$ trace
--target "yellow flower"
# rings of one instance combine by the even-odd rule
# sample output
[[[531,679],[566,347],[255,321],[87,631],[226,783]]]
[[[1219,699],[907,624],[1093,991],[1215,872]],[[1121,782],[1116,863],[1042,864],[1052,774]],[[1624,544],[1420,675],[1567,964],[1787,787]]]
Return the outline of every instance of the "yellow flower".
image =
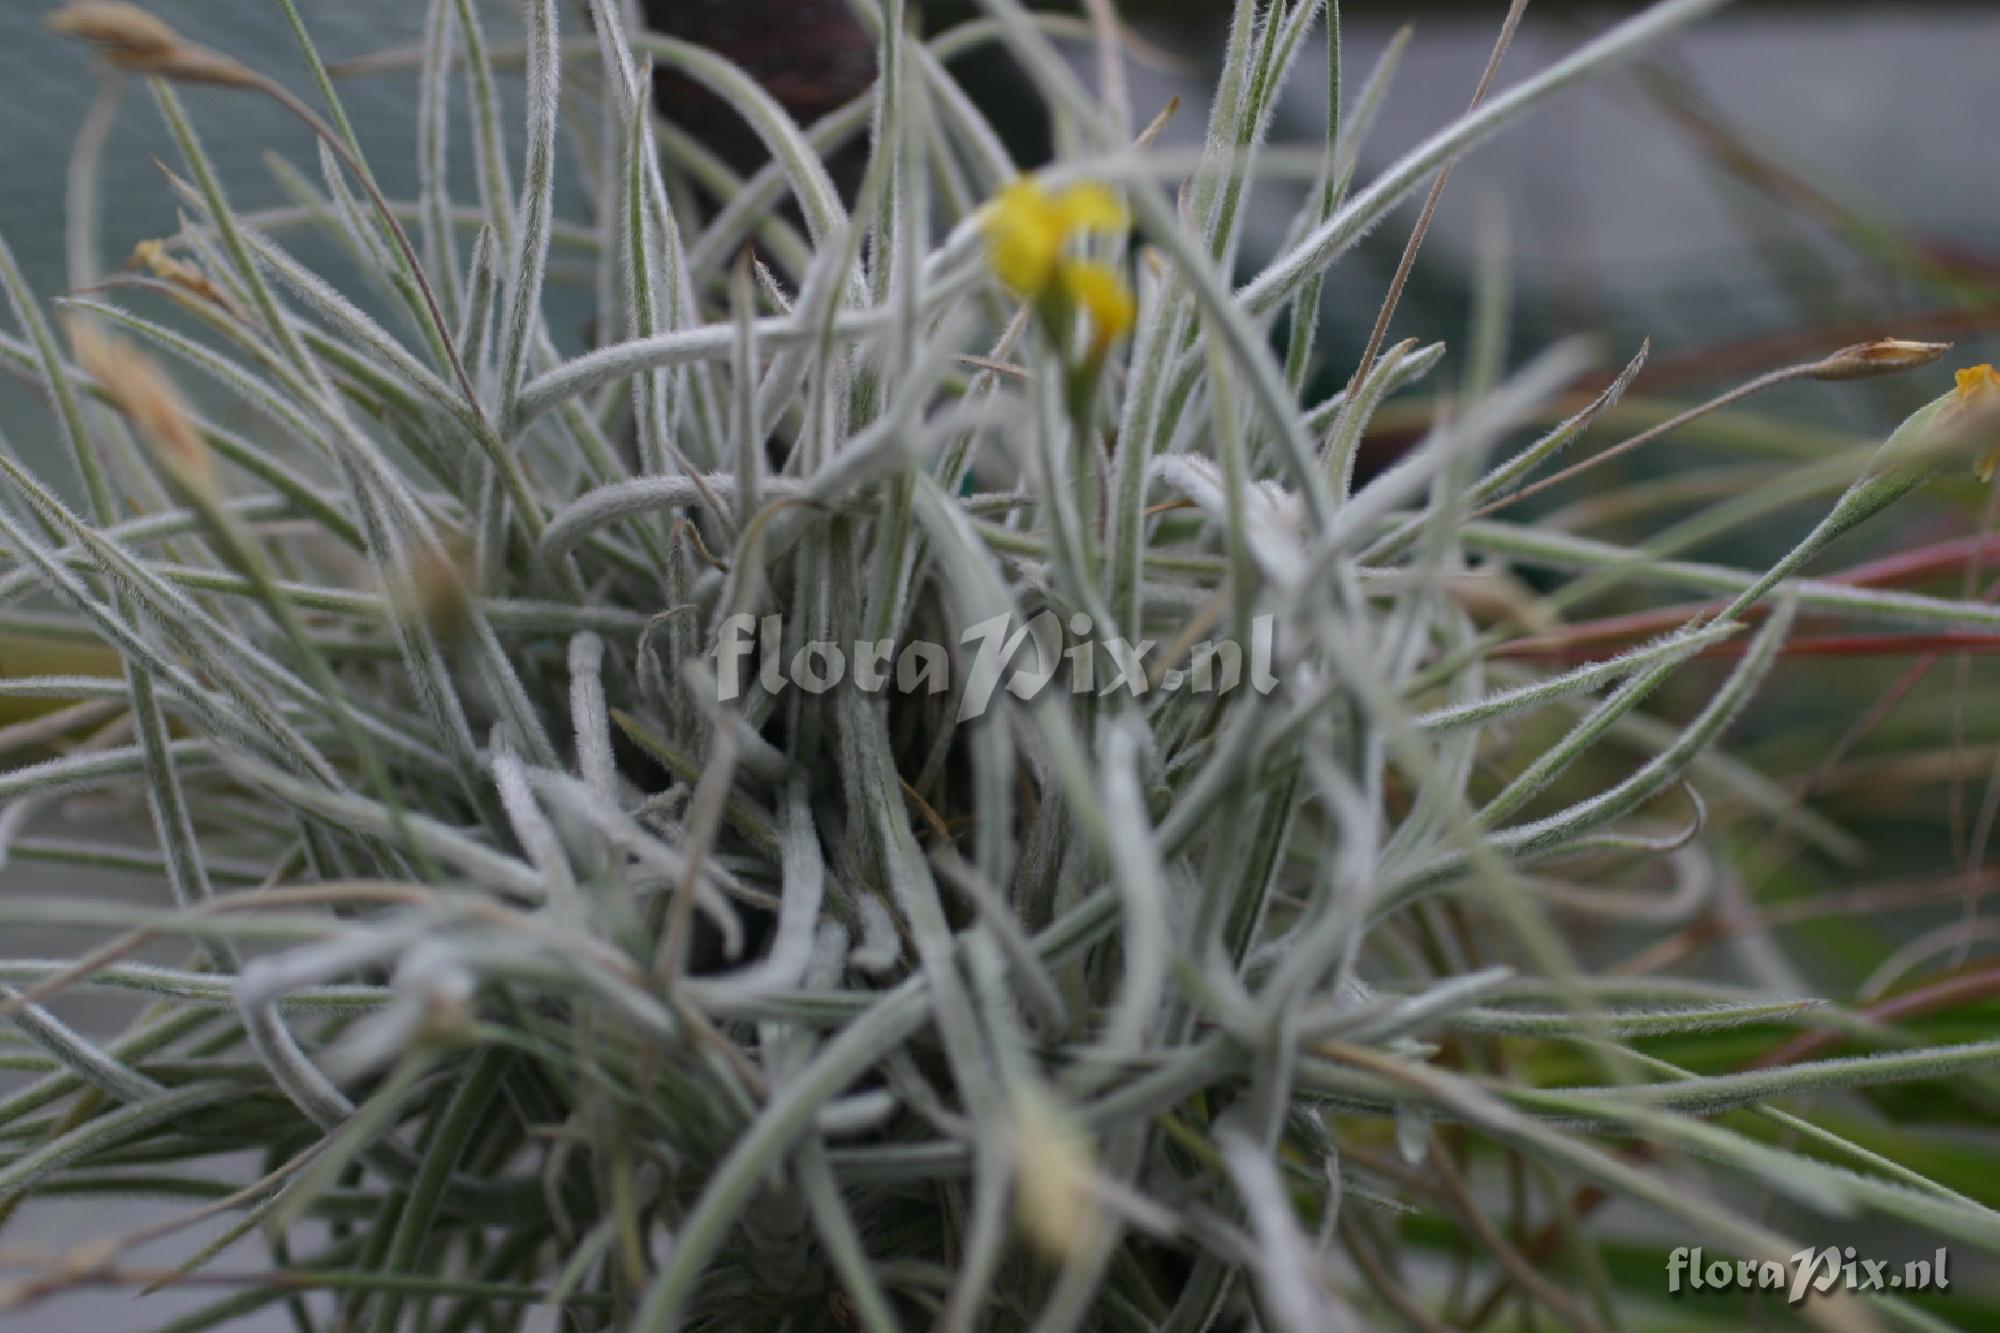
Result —
[[[1958,400],[1962,403],[1973,401],[1978,395],[1991,390],[2000,389],[2000,374],[1991,363],[1958,370],[1955,375]]]
[[[1126,213],[1117,199],[1101,186],[1079,185],[1051,195],[1033,180],[1023,178],[1005,187],[985,212],[984,227],[992,247],[992,263],[997,276],[1019,295],[1033,297],[1048,291],[1058,280],[1065,248],[1073,237],[1090,232],[1120,232],[1127,224]]]
[[[1102,356],[1112,344],[1130,331],[1136,320],[1137,308],[1135,299],[1120,277],[1107,266],[1091,262],[1073,262],[1062,265],[1060,276],[1065,292],[1076,306],[1088,313],[1092,324],[1092,356]]]
[[[1983,410],[1989,413],[2000,411],[2000,374],[1991,363],[1975,366],[1956,371],[1956,395],[1954,406],[1957,410]],[[2000,466],[2000,446],[1994,446],[1974,466],[1981,482],[1991,481]]]
[[[982,221],[991,249],[991,265],[1003,284],[1018,295],[1034,301],[1056,296],[1089,314],[1093,328],[1092,354],[1100,357],[1110,344],[1130,331],[1136,317],[1135,302],[1122,280],[1108,267],[1069,256],[1074,240],[1090,233],[1121,233],[1130,223],[1120,200],[1102,186],[1085,184],[1050,193],[1034,180],[1024,178],[1006,186],[989,206]]]

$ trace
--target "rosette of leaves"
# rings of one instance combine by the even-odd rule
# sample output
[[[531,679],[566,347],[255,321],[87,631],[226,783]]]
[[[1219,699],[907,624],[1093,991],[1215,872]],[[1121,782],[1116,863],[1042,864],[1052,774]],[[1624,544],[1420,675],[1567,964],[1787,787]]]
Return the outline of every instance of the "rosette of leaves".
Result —
[[[972,21],[924,36],[901,0],[855,6],[876,45],[874,83],[805,124],[725,54],[638,28],[624,4],[431,0],[418,49],[373,62],[415,78],[416,197],[381,191],[295,0],[275,0],[296,26],[309,80],[295,89],[124,4],[71,4],[54,21],[143,87],[179,150],[164,179],[185,223],[132,267],[50,298],[0,255],[11,312],[0,368],[41,390],[72,474],[51,482],[0,452],[7,630],[75,653],[0,681],[31,715],[8,733],[0,822],[18,874],[0,916],[73,928],[70,957],[0,959],[19,1086],[0,1102],[0,1199],[172,1197],[169,1214],[19,1270],[0,1303],[31,1312],[78,1285],[239,1286],[149,1327],[211,1328],[275,1305],[306,1329],[1339,1329],[1477,1326],[1510,1303],[1565,1328],[1641,1327],[1663,1287],[1662,1227],[1733,1257],[1789,1256],[1804,1235],[1756,1203],[1890,1219],[1990,1253],[2000,1236],[1979,1184],[1822,1108],[1916,1079],[1985,1099],[2000,1043],[1922,1038],[1780,987],[1590,972],[1562,915],[1576,902],[1667,921],[1700,908],[1744,820],[1767,817],[1831,856],[1852,840],[1719,745],[1778,663],[1799,615],[1991,627],[1990,605],[1793,577],[1830,540],[1916,487],[1963,441],[1927,408],[1872,465],[1850,451],[1712,504],[1710,531],[1803,499],[1830,500],[1828,523],[1771,571],[1678,561],[1694,530],[1624,548],[1491,513],[1618,397],[1638,363],[1568,417],[1550,408],[1594,364],[1576,341],[1508,365],[1501,282],[1487,282],[1467,350],[1382,339],[1319,391],[1319,295],[1344,254],[1460,156],[1556,92],[1721,7],[1720,0],[1659,2],[1492,95],[1366,180],[1355,163],[1395,60],[1344,87],[1336,10],[1315,0],[1236,3],[1202,149],[1152,148],[1108,4],[1071,18],[989,0]],[[297,207],[238,211],[183,105],[196,96],[303,118],[322,152],[283,169]],[[1656,637],[1545,671],[1507,648],[1589,598],[1636,587],[1706,598]],[[999,48],[1021,64],[1065,151],[1031,186],[954,80],[952,61]],[[964,710],[973,628],[1054,613],[1082,635],[1047,689]],[[789,685],[785,664],[819,644],[943,644],[954,668],[941,691]],[[768,157],[746,177],[655,116],[654,72],[731,106]],[[1054,241],[1079,283],[1023,284],[991,206],[1091,200]],[[1326,43],[1333,120],[1306,152],[1265,146],[1277,95],[1310,42]],[[1389,468],[1361,481],[1353,460],[1378,405],[1428,385],[1433,425]],[[1252,185],[1307,184],[1284,248],[1245,281],[1233,276]],[[1194,653],[1245,644],[1270,627],[1272,688],[1168,689]],[[740,693],[719,688],[716,638],[735,615],[778,618]],[[1847,1329],[1931,1318],[1898,1293],[1815,1301],[1806,1317]],[[144,880],[147,900],[37,892],[35,871],[58,861]],[[119,1032],[81,1032],[57,1011],[81,987],[129,991],[141,1004]],[[1881,345],[1813,363],[1791,379],[1910,368],[1936,354]],[[598,346],[575,349],[547,313],[564,284],[595,298]],[[92,264],[95,143],[79,146],[74,252]],[[1725,658],[1694,707],[1659,705],[1659,688],[1706,654]],[[850,208],[823,163],[851,143],[868,161]],[[305,228],[340,244],[324,273],[297,257]],[[1674,1316],[1734,1328],[1739,1307],[1685,1305]],[[217,1262],[236,1241],[264,1247],[258,1272]],[[559,162],[585,187],[559,207]]]

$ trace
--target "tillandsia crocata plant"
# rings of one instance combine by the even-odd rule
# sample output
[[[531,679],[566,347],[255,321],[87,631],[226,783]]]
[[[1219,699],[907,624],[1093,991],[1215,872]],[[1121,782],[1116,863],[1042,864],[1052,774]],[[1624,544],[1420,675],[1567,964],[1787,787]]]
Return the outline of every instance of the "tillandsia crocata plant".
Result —
[[[1723,936],[1743,864],[1778,839],[1815,865],[1852,866],[1867,848],[1733,742],[1812,621],[1992,633],[1993,605],[1803,567],[1889,504],[1957,478],[1990,434],[1991,368],[1971,371],[1888,439],[1678,497],[1681,521],[1633,545],[1522,517],[1521,500],[1777,385],[1925,374],[1945,347],[1885,338],[1770,373],[1608,446],[1594,445],[1647,356],[1606,377],[1588,338],[1513,357],[1501,280],[1483,280],[1465,348],[1386,336],[1451,164],[1552,96],[1725,7],[1722,0],[1660,0],[1495,92],[1517,0],[1470,109],[1374,175],[1357,168],[1400,43],[1357,91],[1344,82],[1337,4],[1238,0],[1200,148],[1172,151],[1135,132],[1127,40],[1108,2],[1069,16],[999,0],[929,35],[904,0],[850,6],[876,44],[873,83],[809,123],[716,50],[645,31],[621,0],[426,0],[416,46],[330,67],[297,0],[271,0],[298,36],[303,82],[197,44],[134,4],[68,3],[49,22],[143,89],[176,145],[159,190],[182,225],[102,272],[98,128],[78,138],[68,293],[37,292],[2,244],[0,369],[42,393],[48,417],[0,449],[1,630],[49,651],[6,661],[0,921],[66,930],[67,955],[0,957],[10,1088],[0,1100],[0,1223],[18,1231],[49,1198],[167,1198],[173,1207],[11,1270],[0,1310],[33,1321],[78,1286],[145,1286],[133,1328],[213,1329],[279,1306],[303,1329],[1284,1330],[1744,1327],[1745,1301],[1664,1303],[1668,1234],[1731,1260],[1779,1262],[1856,1217],[2000,1252],[1992,1182],[1877,1112],[1920,1083],[1926,1124],[1974,1125],[1993,1104],[2000,1041],[1909,1025],[1968,999],[1980,976],[1881,1009],[1782,969],[1673,969]],[[293,207],[238,209],[192,113],[259,104],[310,128],[318,159],[278,166]],[[1320,300],[1357,242],[1431,187],[1360,364],[1326,365]],[[348,77],[415,81],[415,197],[386,193],[341,104]],[[1065,147],[1046,169],[1016,162],[952,69],[1008,53]],[[1767,1314],[1840,1329],[1943,1327],[1920,1292],[1836,1289]],[[719,156],[658,112],[656,70],[736,111],[766,157]],[[1316,42],[1331,76],[1323,143],[1268,146],[1280,90]],[[1694,546],[1809,505],[1825,517],[1775,565],[1683,560]],[[1252,188],[1306,186],[1284,244],[1260,262],[1241,243]],[[59,1012],[84,987],[138,1001],[122,1028],[88,1032]],[[1601,964],[1607,933],[1638,922],[1662,939],[1628,965]],[[1379,414],[1421,422],[1381,466],[1360,466]],[[38,877],[66,864],[144,893],[52,892]],[[553,312],[575,289],[596,309],[588,347]],[[857,143],[868,164],[849,198],[824,164]],[[307,229],[340,247],[324,271],[298,257]]]

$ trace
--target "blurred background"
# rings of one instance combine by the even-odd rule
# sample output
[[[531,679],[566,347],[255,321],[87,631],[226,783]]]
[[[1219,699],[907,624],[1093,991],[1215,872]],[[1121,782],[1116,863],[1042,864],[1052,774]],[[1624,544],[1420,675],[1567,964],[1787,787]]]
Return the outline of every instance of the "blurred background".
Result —
[[[1566,333],[1597,331],[1607,375],[1651,338],[1651,360],[1623,407],[1597,429],[1597,442],[1774,367],[1881,333],[1956,340],[1953,358],[1920,374],[1856,385],[1805,384],[1771,393],[1603,469],[1578,495],[1634,477],[1672,477],[1690,502],[1874,438],[1949,383],[1950,367],[1997,358],[1988,333],[2000,319],[2000,80],[2000,4],[1744,0],[1611,74],[1562,93],[1460,162],[1390,336],[1464,342],[1471,275],[1485,245],[1509,272],[1516,362]],[[86,53],[41,31],[51,0],[0,7],[1,231],[42,293],[65,287],[63,203],[69,151],[101,82]],[[1362,180],[1463,110],[1506,8],[1501,1],[1352,0],[1342,8],[1349,110],[1387,49],[1406,43],[1362,156]],[[1130,73],[1138,122],[1182,96],[1167,141],[1199,142],[1228,7],[1213,0],[1121,0],[1119,11],[1161,58],[1134,61]],[[312,144],[287,118],[232,92],[189,87],[183,94],[241,210],[296,203],[270,164],[284,159],[316,178]],[[178,224],[155,160],[179,164],[142,86],[127,87],[105,151],[104,259],[116,267],[139,239],[170,234]],[[1414,202],[1343,260],[1328,283],[1315,396],[1338,389],[1352,369],[1408,233]],[[307,78],[282,9],[270,0],[150,0],[179,29],[303,87]],[[344,101],[387,192],[413,193],[413,73],[397,71],[343,79]],[[415,43],[425,7],[410,0],[344,0],[307,9],[315,40],[334,62]],[[1843,559],[1968,533],[1980,523],[1983,492],[1963,477],[1841,545]],[[1536,0],[1497,78],[1504,89],[1635,7]],[[760,30],[806,46],[799,19],[828,7],[762,0],[673,9],[690,31],[711,22],[753,62]],[[1273,142],[1317,145],[1326,120],[1325,52],[1310,38],[1273,133]],[[990,50],[960,67],[1018,143],[1035,143],[1037,109]],[[31,390],[0,375],[0,429],[26,456],[56,459],[48,420]],[[1791,544],[1815,516],[1804,508],[1696,551],[1716,559],[1766,562]],[[1270,187],[1250,213],[1241,265],[1253,272],[1279,242],[1298,193]],[[1429,410],[1421,393],[1386,405],[1367,448],[1377,463],[1405,443]],[[592,291],[584,266],[558,258],[553,276],[573,291],[574,311],[556,330],[578,346],[591,326]],[[1594,535],[1634,540],[1674,516],[1666,498],[1656,510],[1599,517]],[[1897,663],[1799,663],[1797,670],[1872,689]],[[484,10],[495,43],[514,37],[514,6],[494,0]],[[287,233],[309,262],[338,267],[339,255],[307,232]],[[931,0],[924,12],[934,30],[971,13],[970,5]],[[454,127],[454,168],[470,173],[464,125]],[[582,41],[581,5],[570,5],[567,32]]]
[[[2000,47],[2000,5],[1742,2],[1620,72],[1563,94],[1462,162],[1444,202],[1398,333],[1449,338],[1463,321],[1465,277],[1483,218],[1501,222],[1515,274],[1520,347],[1559,331],[1592,326],[1655,340],[1655,374],[1698,352],[1706,371],[1732,344],[1902,318],[1901,332],[1944,326],[1971,338],[1992,300],[2000,181],[1992,130],[2000,104],[1991,58]],[[40,31],[53,0],[27,0],[0,11],[1,230],[43,290],[63,284],[62,198],[69,152],[98,82],[87,54]],[[1352,0],[1343,9],[1349,102],[1402,25],[1414,30],[1363,157],[1363,177],[1461,111],[1487,55],[1504,3]],[[1227,6],[1208,0],[1123,0],[1119,12],[1187,71],[1134,67],[1135,105],[1142,122],[1178,93],[1187,99],[1167,137],[1197,141]],[[177,161],[142,88],[129,90],[107,153],[106,252],[120,259],[138,239],[172,231],[176,221],[152,160]],[[290,203],[266,156],[313,163],[302,131],[229,92],[190,89],[186,96],[241,208]],[[153,0],[151,7],[183,31],[277,74],[305,77],[285,18],[270,0]],[[390,193],[410,187],[413,77],[395,73],[347,80],[342,96]],[[309,8],[314,37],[334,60],[416,41],[424,7],[409,0],[345,0]],[[1352,359],[1406,233],[1395,225],[1379,230],[1330,285],[1331,365]],[[1537,1],[1499,77],[1503,88],[1633,7]],[[1324,53],[1315,40],[1303,57],[1273,140],[1315,143],[1325,119]],[[1253,213],[1246,264],[1267,253],[1289,208]],[[772,23],[786,23],[785,0],[742,0],[733,10],[770,9]],[[966,5],[929,5],[934,28],[963,15]],[[492,4],[490,23],[505,28],[511,6]],[[995,101],[1002,121],[1022,99]],[[1006,74],[971,69],[987,87]],[[14,402],[0,426],[24,423]]]
[[[2000,323],[2000,4],[1744,2],[1609,76],[1564,93],[1462,161],[1390,336],[1463,342],[1471,279],[1484,247],[1508,261],[1517,361],[1564,333],[1598,331],[1608,372],[1652,339],[1649,367],[1596,442],[1775,367],[1878,334],[1957,340],[1951,360],[1902,380],[1784,389],[1606,469],[1599,482],[1657,477],[1660,503],[1617,513],[1590,512],[1581,490],[1557,494],[1545,515],[1608,540],[1641,540],[1696,504],[1881,434],[1913,406],[1948,388],[1950,367],[1996,358],[1989,332]],[[1871,717],[1865,742],[1815,781],[1814,805],[1855,832],[1867,854],[1853,866],[1798,854],[1759,820],[1742,821],[1744,898],[1764,905],[1859,889],[1908,890],[1924,906],[1897,916],[1891,934],[1905,941],[1948,926],[1960,909],[1924,885],[1989,889],[1977,833],[1987,774],[2000,762],[2000,723],[1977,704],[1994,679],[1985,661],[1947,659],[1925,672],[1910,655],[1789,661],[1735,749],[1780,774],[1808,773],[1858,718]],[[0,230],[44,296],[66,287],[64,208],[69,153],[101,82],[87,55],[41,31],[52,0],[8,0],[0,14]],[[1343,6],[1348,101],[1409,24],[1401,65],[1362,153],[1362,180],[1462,111],[1488,55],[1505,3],[1356,2]],[[1183,96],[1168,141],[1198,142],[1227,7],[1218,0],[1121,0],[1120,13],[1168,59],[1132,68],[1138,121]],[[179,164],[142,87],[127,88],[105,155],[104,256],[115,267],[140,239],[171,234],[177,224],[154,159]],[[304,132],[254,99],[197,87],[184,95],[240,209],[292,203],[268,161],[315,162]],[[1789,925],[1782,959],[1748,938],[1723,947],[1751,952],[1724,962],[1849,997],[1865,986],[1886,952],[1879,917],[1809,914]],[[1413,205],[1341,263],[1328,285],[1318,393],[1338,389],[1351,369],[1408,233]],[[305,74],[283,13],[271,0],[148,0],[177,29],[303,88]],[[1948,479],[1885,523],[1840,544],[1835,566],[1961,537],[1990,525],[1987,493],[1967,478]],[[413,74],[350,78],[342,95],[387,193],[413,193]],[[345,0],[306,7],[316,40],[334,61],[414,43],[426,8],[412,0]],[[1495,85],[1505,88],[1634,7],[1536,2]],[[1326,119],[1325,53],[1316,40],[1303,59],[1273,138],[1317,145]],[[182,1298],[169,1293],[137,1311],[123,1295],[80,1295],[34,1313],[110,1330],[151,1327]],[[1705,559],[1766,563],[1804,532],[1815,512],[1802,507],[1696,550]],[[51,425],[31,390],[0,376],[0,433],[29,458],[57,459]],[[1293,204],[1279,192],[1253,213],[1242,262],[1251,271],[1276,247]],[[1378,461],[1423,426],[1429,403],[1414,395],[1386,408],[1369,447]],[[46,1244],[91,1231],[82,1212],[40,1211],[25,1230]],[[1717,676],[1700,665],[1683,673],[1663,712],[1695,704]],[[1992,1035],[1991,1005],[1956,1010],[1937,1034]],[[739,0],[736,9],[785,24],[788,0]],[[1642,589],[1593,607],[1601,615],[1658,602]],[[1953,593],[1979,571],[1952,566],[1925,587]],[[589,327],[589,281],[579,274],[574,339]],[[94,1031],[121,1014],[86,1007],[64,1011]],[[10,955],[68,948],[54,938],[10,940]],[[1594,946],[1615,959],[1649,944],[1608,935]],[[512,6],[486,5],[496,41],[506,39]],[[1983,1198],[2000,1192],[1940,1165],[1942,1175]],[[975,78],[989,92],[1008,84],[997,64]],[[933,27],[965,8],[929,5]],[[332,252],[300,243],[309,261],[328,263]],[[997,95],[997,115],[1025,101]]]

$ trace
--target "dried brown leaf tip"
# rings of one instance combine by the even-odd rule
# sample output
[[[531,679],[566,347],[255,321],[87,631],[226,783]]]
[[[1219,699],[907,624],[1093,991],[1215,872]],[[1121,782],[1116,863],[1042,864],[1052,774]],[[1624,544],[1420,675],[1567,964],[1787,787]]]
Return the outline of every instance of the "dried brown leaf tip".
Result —
[[[54,31],[92,44],[114,68],[132,73],[227,86],[248,87],[258,84],[257,76],[235,60],[185,40],[163,21],[137,5],[118,0],[74,0],[48,17],[47,26]]]
[[[169,59],[185,45],[177,33],[161,20],[136,5],[116,0],[76,0],[50,15],[46,25],[53,31],[90,42],[117,68],[142,71]]]
[[[129,419],[178,483],[205,496],[216,493],[212,455],[181,393],[153,359],[126,341],[105,335],[87,321],[78,320],[69,326],[77,362],[95,379],[111,404]]]
[[[129,266],[148,270],[154,277],[194,297],[217,306],[232,314],[240,313],[236,303],[195,265],[179,259],[170,253],[163,242],[149,239],[140,242],[135,246]]]
[[[1893,338],[1883,338],[1846,347],[1828,356],[1812,374],[1812,378],[1824,381],[1847,381],[1899,373],[1935,362],[1951,350],[1954,344],[1915,341]]]
[[[425,625],[446,641],[459,639],[472,627],[473,548],[470,539],[461,532],[450,532],[441,546],[428,544],[410,559],[396,600],[409,620]]]

